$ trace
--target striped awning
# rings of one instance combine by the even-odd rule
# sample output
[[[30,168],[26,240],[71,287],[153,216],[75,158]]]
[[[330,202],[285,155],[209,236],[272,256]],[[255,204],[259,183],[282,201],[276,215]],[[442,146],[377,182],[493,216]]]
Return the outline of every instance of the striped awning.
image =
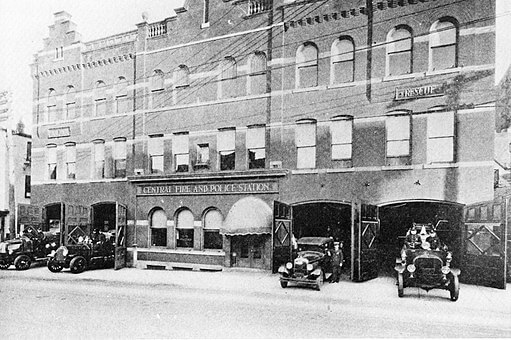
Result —
[[[229,236],[259,234],[271,234],[273,215],[272,209],[261,199],[253,197],[246,197],[236,202],[229,211],[223,223],[220,233]]]

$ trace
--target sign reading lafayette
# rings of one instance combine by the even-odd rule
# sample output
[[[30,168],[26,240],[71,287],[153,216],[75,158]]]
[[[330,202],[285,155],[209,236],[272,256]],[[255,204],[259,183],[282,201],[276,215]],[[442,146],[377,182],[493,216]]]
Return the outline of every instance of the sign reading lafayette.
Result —
[[[137,187],[137,195],[140,196],[163,195],[197,195],[220,194],[235,194],[258,193],[278,193],[278,182],[260,182],[238,183],[229,182],[227,183],[212,183],[190,184],[142,185]]]
[[[395,96],[394,100],[403,100],[428,97],[439,96],[443,95],[445,93],[445,89],[443,84],[439,85],[432,85],[416,87],[411,88],[401,89],[395,88]]]

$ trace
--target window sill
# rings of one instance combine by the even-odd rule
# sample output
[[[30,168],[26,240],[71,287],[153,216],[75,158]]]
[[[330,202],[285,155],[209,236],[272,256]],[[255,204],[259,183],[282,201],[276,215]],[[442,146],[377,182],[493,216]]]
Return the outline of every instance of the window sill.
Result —
[[[102,116],[100,117],[91,117],[91,119],[89,120],[94,121],[99,120],[103,120],[107,118],[106,116]]]
[[[329,173],[347,173],[354,172],[354,170],[351,166],[351,168],[345,168],[327,169],[326,172]]]
[[[424,164],[423,167],[425,169],[445,168],[458,168],[458,164],[457,163],[449,162],[447,163],[436,163]]]
[[[383,77],[382,80],[382,82],[388,82],[393,81],[410,79],[417,78],[421,78],[425,76],[425,73],[423,72],[419,72],[421,73],[413,73],[400,75],[392,76],[393,75]]]
[[[425,74],[425,76],[431,76],[447,74],[454,73],[459,73],[461,70],[461,68],[457,67],[453,68],[438,70],[428,70]]]
[[[310,168],[312,169],[300,169],[292,170],[291,173],[294,174],[298,175],[303,174],[318,174],[319,172],[319,170],[315,168]]]
[[[331,84],[327,86],[327,89],[332,89],[343,88],[354,87],[356,86],[355,82],[345,82],[347,83],[343,83]]]
[[[202,23],[200,27],[202,29],[211,27],[210,26],[210,22],[204,22],[206,23]]]
[[[386,166],[382,166],[382,171],[386,171],[401,170],[412,170],[415,168],[411,165],[398,165],[392,166],[388,165]]]
[[[178,248],[174,249],[166,247],[151,246],[146,248],[142,248],[138,247],[137,249],[138,251],[157,252],[173,253],[180,254],[185,254],[204,255],[225,256],[225,252],[222,250],[211,250],[207,249],[203,250],[195,250],[191,248]]]
[[[312,92],[317,91],[326,90],[326,86],[323,85],[323,86],[310,87],[306,88],[300,88],[292,90],[292,93]]]

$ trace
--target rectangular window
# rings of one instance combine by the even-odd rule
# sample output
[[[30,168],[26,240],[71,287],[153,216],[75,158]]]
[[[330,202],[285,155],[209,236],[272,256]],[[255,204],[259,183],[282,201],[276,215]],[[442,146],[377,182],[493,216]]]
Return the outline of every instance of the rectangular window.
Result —
[[[203,24],[205,24],[209,23],[209,0],[204,0],[204,4],[203,19]]]
[[[340,119],[336,120],[333,120],[330,127],[331,131],[332,144],[331,153],[332,160],[351,160],[352,156],[352,129],[353,123],[352,119]]]
[[[31,177],[30,175],[26,175],[25,178],[25,198],[30,198],[31,196]]]
[[[308,122],[306,123],[301,123],[297,124],[296,129],[295,143],[297,148],[297,169],[316,168],[316,126],[315,122]]]
[[[100,99],[96,99],[95,102],[95,115],[99,117],[99,116],[103,116],[106,115],[106,110],[107,106],[106,103],[106,98],[102,98]]]
[[[265,127],[256,127],[247,129],[246,143],[248,152],[248,169],[264,169],[265,167],[266,154],[265,151]]]
[[[126,177],[126,141],[124,140],[116,140],[114,143],[114,177],[117,178],[122,178]]]
[[[66,103],[66,115],[65,119],[74,119],[76,114],[76,103],[74,102],[70,102],[72,103]]]
[[[162,135],[156,135],[154,136],[150,136],[148,143],[148,151],[150,163],[150,173],[163,173],[164,169],[164,161],[163,144],[163,140]]]
[[[219,154],[220,170],[235,170],[235,129],[227,129],[225,130],[220,130],[217,135],[217,147]]]
[[[410,115],[402,115],[400,116],[393,116],[387,117],[386,122],[386,157],[403,157],[410,156]]]
[[[208,164],[209,162],[209,144],[198,144],[197,147],[197,164]]]
[[[76,149],[75,145],[70,145],[66,146],[66,178],[69,179],[75,179],[76,175]]]
[[[151,245],[154,246],[159,246],[166,247],[167,245],[167,228],[153,228],[152,226],[151,231]]]
[[[189,172],[189,137],[188,133],[183,133],[181,134],[174,134],[173,139],[173,146],[172,148],[174,157],[175,169],[176,172]]]
[[[47,155],[47,162],[49,179],[52,180],[56,180],[57,176],[57,150],[56,146],[52,146],[54,147],[49,147],[47,150],[48,154]]]
[[[104,152],[104,143],[102,142],[97,142],[93,144],[94,162],[94,173],[93,177],[96,179],[100,179],[104,178],[105,159]]]
[[[47,107],[47,120],[48,122],[52,122],[56,121],[57,112],[56,107],[56,105],[50,105],[48,106]]]
[[[26,161],[30,162],[31,160],[31,152],[32,142],[27,142],[26,155]]]
[[[115,97],[115,111],[117,114],[124,113],[128,112],[128,100],[127,95],[120,95]]]
[[[454,112],[436,112],[429,114],[427,122],[428,126],[427,128],[428,134],[427,155],[428,163],[454,162],[454,143],[455,135]]]

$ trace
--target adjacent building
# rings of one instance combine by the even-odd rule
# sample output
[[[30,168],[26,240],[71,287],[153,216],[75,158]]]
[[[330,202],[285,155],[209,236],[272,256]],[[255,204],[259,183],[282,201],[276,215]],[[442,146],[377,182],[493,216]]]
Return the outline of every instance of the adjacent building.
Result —
[[[391,269],[401,237],[412,222],[437,224],[460,260],[477,253],[492,231],[466,231],[466,205],[494,199],[495,76],[495,1],[413,0],[364,1],[280,1],[260,0],[226,1],[194,0],[175,10],[176,15],[152,24],[146,18],[131,31],[89,42],[82,41],[68,12],[56,13],[43,49],[36,54],[32,68],[34,83],[33,203],[43,208],[44,228],[82,219],[82,229],[124,227],[129,263],[141,267],[177,267],[211,269],[242,267],[272,270],[288,256],[291,236],[330,236],[343,243],[352,280],[364,280]],[[70,227],[63,232],[72,237]]]

